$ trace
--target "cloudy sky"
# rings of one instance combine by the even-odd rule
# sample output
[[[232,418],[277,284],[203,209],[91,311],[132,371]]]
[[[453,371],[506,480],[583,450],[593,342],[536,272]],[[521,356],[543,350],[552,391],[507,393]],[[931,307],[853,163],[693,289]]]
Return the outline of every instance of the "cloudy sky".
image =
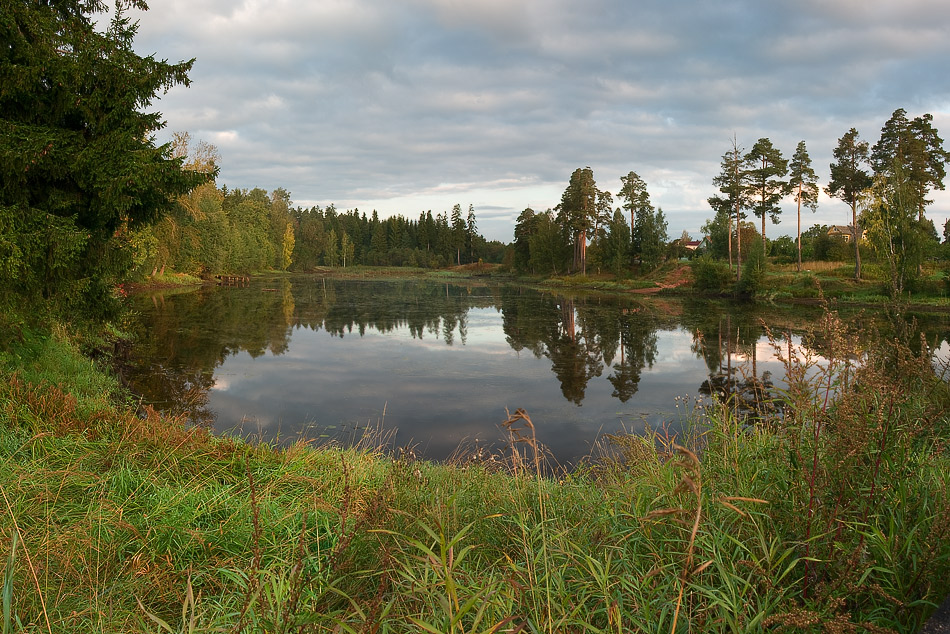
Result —
[[[322,0],[153,0],[150,11],[130,14],[141,23],[135,49],[174,61],[196,57],[189,88],[175,87],[155,104],[168,123],[160,142],[179,130],[217,146],[222,159],[219,183],[234,187],[286,188],[299,206],[335,204],[339,208],[416,218],[420,211],[474,205],[480,230],[489,238],[511,241],[515,217],[527,206],[541,211],[557,204],[574,168],[591,166],[599,188],[617,193],[621,176],[635,170],[647,183],[653,202],[664,209],[672,238],[686,230],[695,236],[711,212],[705,200],[715,192],[711,182],[734,135],[745,149],[766,136],[790,158],[799,140],[805,140],[823,186],[838,138],[853,126],[873,145],[894,109],[904,108],[911,117],[930,112],[942,137],[950,137],[950,3],[942,0]],[[802,222],[845,223],[850,215],[846,206],[823,195],[818,212]],[[940,230],[950,213],[950,193],[936,192],[930,214]],[[795,207],[788,201],[780,225],[766,228],[770,236],[795,233]]]

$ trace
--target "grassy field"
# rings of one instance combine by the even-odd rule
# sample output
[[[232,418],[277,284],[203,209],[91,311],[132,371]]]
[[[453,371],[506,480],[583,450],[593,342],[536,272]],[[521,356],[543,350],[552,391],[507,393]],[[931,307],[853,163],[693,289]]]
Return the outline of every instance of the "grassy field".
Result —
[[[790,389],[762,422],[750,427],[724,406],[692,412],[692,433],[673,440],[662,435],[617,437],[576,471],[551,475],[544,467],[529,413],[517,412],[505,423],[511,446],[502,456],[462,456],[452,464],[434,464],[386,451],[371,441],[353,448],[296,446],[281,450],[218,436],[122,403],[122,390],[59,329],[49,336],[26,331],[0,354],[0,541],[4,632],[914,632],[950,589],[950,431],[947,377],[935,377],[929,357],[912,355],[900,342],[869,350],[861,345],[870,339],[828,315],[815,334],[831,364],[818,365],[806,357],[788,359]]]

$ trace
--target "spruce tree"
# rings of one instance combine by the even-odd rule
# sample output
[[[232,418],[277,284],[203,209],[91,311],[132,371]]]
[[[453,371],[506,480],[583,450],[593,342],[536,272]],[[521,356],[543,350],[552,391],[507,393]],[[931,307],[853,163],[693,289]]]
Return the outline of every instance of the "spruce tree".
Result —
[[[132,264],[129,231],[159,219],[179,195],[210,178],[212,174],[182,170],[182,158],[172,158],[170,145],[156,146],[153,134],[164,125],[159,112],[147,112],[157,95],[178,84],[186,85],[193,60],[173,64],[137,55],[131,46],[138,27],[126,16],[125,7],[147,9],[143,0],[120,2],[108,27],[100,30],[92,17],[107,10],[102,0],[42,2],[3,0],[0,4],[0,289],[5,299],[46,300],[50,306],[70,307],[101,316],[108,312],[113,286]]]

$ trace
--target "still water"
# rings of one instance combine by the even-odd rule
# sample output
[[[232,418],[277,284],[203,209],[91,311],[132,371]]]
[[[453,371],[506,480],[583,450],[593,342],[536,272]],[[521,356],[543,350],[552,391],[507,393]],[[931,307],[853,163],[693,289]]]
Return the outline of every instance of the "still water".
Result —
[[[780,382],[782,370],[762,323],[799,346],[801,330],[820,315],[819,309],[768,310],[704,301],[673,301],[642,296],[560,295],[514,286],[402,281],[333,280],[311,277],[287,277],[252,281],[244,287],[206,287],[136,296],[133,301],[140,318],[129,378],[132,388],[157,409],[178,414],[220,432],[281,442],[304,438],[353,442],[368,428],[385,435],[393,447],[411,446],[417,455],[434,460],[446,459],[461,447],[501,445],[505,435],[499,425],[517,408],[525,409],[535,424],[537,436],[558,463],[569,464],[588,454],[602,433],[639,432],[647,425],[679,431],[689,406],[718,386],[748,383],[749,379]]]

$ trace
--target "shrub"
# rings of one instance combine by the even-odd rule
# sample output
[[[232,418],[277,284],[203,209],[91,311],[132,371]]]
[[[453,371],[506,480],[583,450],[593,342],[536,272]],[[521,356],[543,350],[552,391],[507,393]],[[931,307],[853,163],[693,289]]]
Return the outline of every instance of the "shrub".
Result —
[[[709,254],[704,254],[690,263],[694,281],[694,287],[701,290],[721,292],[728,288],[732,281],[732,272],[727,263],[713,259]]]
[[[742,276],[739,286],[739,290],[743,295],[753,296],[761,291],[765,277],[766,262],[763,245],[761,240],[753,240],[749,246],[745,260],[742,266]]]

